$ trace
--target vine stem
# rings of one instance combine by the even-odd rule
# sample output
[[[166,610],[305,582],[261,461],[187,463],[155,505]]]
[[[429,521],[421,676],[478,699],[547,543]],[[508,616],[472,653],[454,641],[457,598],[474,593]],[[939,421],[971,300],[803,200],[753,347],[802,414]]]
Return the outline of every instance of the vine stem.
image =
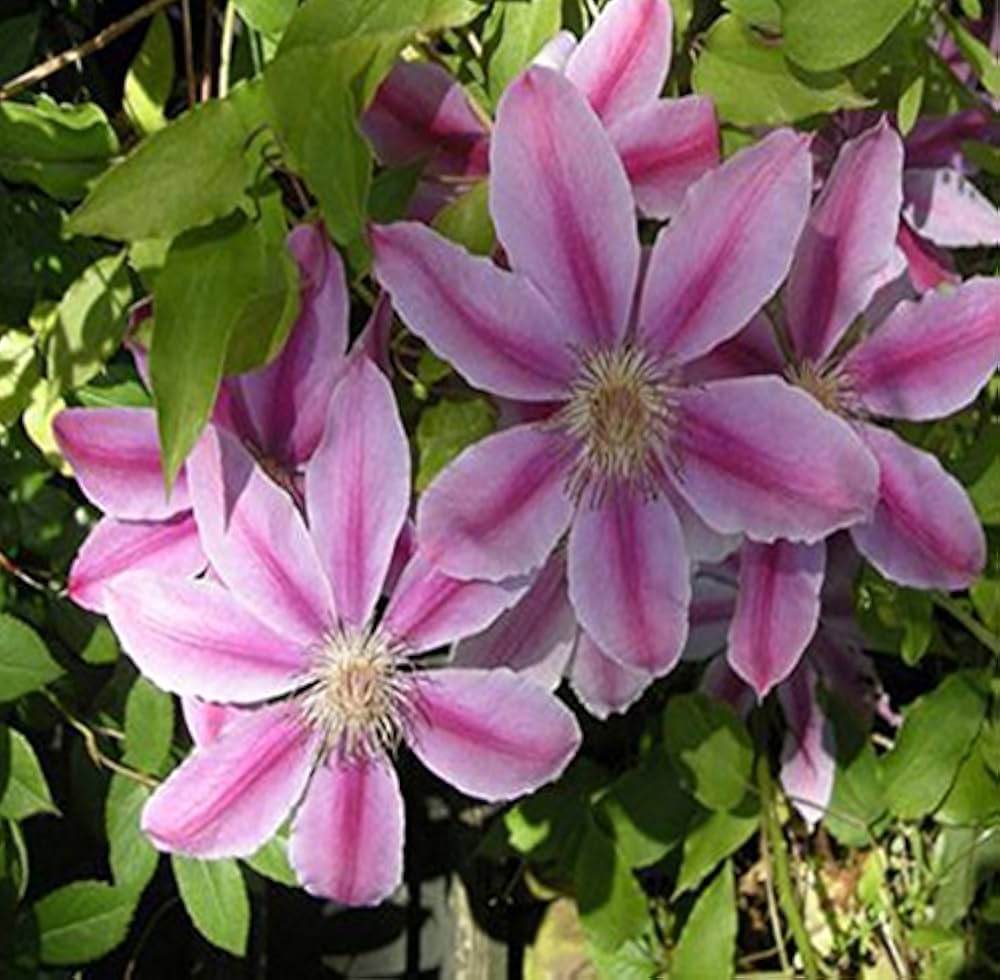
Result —
[[[229,90],[230,71],[236,20],[236,8],[234,0],[227,0],[224,13],[220,46],[220,58],[218,84],[218,97],[221,99],[225,98]]]
[[[931,597],[933,603],[953,617],[957,621],[995,656],[1000,656],[1000,639],[966,611],[958,602],[949,596],[938,592],[932,592]]]

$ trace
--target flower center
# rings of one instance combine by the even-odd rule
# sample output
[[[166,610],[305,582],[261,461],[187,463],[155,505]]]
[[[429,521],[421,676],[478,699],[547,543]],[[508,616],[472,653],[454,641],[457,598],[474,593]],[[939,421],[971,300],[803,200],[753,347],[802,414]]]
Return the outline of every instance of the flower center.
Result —
[[[789,382],[805,391],[818,401],[822,406],[833,413],[845,416],[850,414],[850,394],[845,377],[834,368],[825,370],[811,361],[803,361],[786,367],[785,376]]]
[[[671,372],[658,360],[636,347],[627,345],[616,349],[591,352],[582,357],[581,371],[571,387],[570,399],[553,418],[552,423],[574,438],[579,446],[579,454],[570,475],[570,493],[579,500],[586,494],[596,503],[615,485],[626,484],[645,494],[655,495],[662,483],[669,456],[669,439],[674,415],[672,393],[675,389]]]
[[[345,627],[329,635],[319,649],[309,674],[310,683],[301,698],[307,723],[322,734],[325,752],[335,751],[348,758],[371,758],[396,749],[404,736],[410,708],[410,687],[405,671],[406,664],[399,645],[377,631],[361,631]]]

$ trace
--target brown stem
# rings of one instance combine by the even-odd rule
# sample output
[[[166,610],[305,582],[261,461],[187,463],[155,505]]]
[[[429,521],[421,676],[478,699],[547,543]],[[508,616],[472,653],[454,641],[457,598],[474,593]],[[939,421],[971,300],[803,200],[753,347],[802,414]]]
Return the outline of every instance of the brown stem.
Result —
[[[197,83],[195,73],[193,55],[193,39],[190,6],[190,0],[182,0],[182,27],[187,95],[189,107],[193,107],[197,101]]]

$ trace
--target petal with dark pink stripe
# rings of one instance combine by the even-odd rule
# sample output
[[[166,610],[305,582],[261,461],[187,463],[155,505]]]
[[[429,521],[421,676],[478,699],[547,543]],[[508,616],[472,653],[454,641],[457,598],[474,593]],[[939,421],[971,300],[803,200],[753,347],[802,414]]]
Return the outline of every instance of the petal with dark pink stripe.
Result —
[[[763,374],[782,374],[785,368],[785,359],[777,343],[774,328],[770,319],[765,313],[760,312],[741,330],[733,337],[684,367],[684,380],[693,383]]]
[[[615,713],[623,713],[642,696],[654,679],[649,673],[628,667],[607,656],[585,631],[581,631],[570,670],[570,684],[577,697],[590,714],[602,720]]]

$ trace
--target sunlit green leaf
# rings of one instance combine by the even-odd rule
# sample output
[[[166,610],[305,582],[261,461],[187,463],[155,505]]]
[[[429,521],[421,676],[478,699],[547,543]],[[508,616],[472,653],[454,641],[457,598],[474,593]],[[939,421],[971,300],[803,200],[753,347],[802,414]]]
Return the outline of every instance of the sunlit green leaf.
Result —
[[[46,781],[44,773],[31,744],[21,732],[0,724],[0,816],[16,820],[22,820],[41,813],[58,813]]]
[[[131,892],[100,881],[82,880],[60,887],[41,898],[33,908],[40,944],[40,952],[43,962],[53,965],[68,965],[89,962],[105,955],[125,938],[137,899]]]
[[[192,921],[200,933],[213,944],[237,956],[245,955],[249,930],[250,908],[245,883],[237,862],[233,860],[203,861],[173,854],[171,861],[180,896]]]
[[[737,914],[732,865],[727,862],[698,898],[685,924],[671,960],[670,977],[674,980],[704,980],[708,978],[723,980],[733,975],[736,948]]]
[[[22,695],[41,688],[62,674],[62,669],[50,656],[44,642],[31,627],[9,615],[0,614],[0,702],[14,700]]]
[[[160,13],[151,19],[145,38],[126,76],[124,86],[123,107],[135,126],[144,134],[155,132],[166,125],[164,110],[173,85],[174,73],[174,56],[172,35],[166,14]]]

